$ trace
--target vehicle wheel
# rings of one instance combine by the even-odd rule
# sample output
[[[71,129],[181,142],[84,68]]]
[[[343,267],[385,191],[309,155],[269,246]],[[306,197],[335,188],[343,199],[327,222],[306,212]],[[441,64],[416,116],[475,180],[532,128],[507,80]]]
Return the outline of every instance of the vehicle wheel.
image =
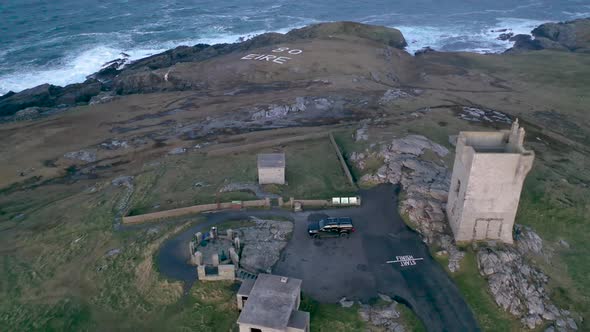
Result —
[[[346,237],[347,239],[349,236],[349,234],[345,232],[341,232],[343,233],[340,233],[340,237],[342,238]]]
[[[320,238],[319,234],[314,234],[313,237],[315,239],[319,239]]]

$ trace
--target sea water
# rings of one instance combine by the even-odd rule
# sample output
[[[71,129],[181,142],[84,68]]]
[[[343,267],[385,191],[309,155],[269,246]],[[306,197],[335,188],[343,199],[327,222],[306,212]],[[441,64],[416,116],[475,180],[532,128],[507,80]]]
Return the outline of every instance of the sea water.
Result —
[[[199,43],[230,43],[266,32],[284,32],[313,23],[346,20],[395,27],[402,31],[408,43],[407,52],[413,52],[425,46],[444,51],[501,52],[512,46],[510,42],[496,39],[503,29],[515,34],[528,33],[539,24],[551,21],[561,21],[590,16],[590,0],[507,0],[485,1],[463,0],[387,0],[365,1],[335,0],[157,0],[1,0],[0,5],[0,95],[10,91],[18,91],[45,83],[61,85],[84,81],[86,76],[100,69],[103,64],[126,53],[132,61],[181,45],[193,45]]]

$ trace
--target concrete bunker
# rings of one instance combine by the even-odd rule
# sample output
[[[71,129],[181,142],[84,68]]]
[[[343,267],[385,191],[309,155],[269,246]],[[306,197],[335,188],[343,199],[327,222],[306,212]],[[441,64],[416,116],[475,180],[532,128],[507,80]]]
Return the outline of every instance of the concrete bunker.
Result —
[[[309,331],[310,317],[309,313],[298,310],[301,300],[301,288],[302,280],[298,279],[268,274],[259,274],[257,280],[244,280],[237,294],[237,303],[241,313],[237,321],[240,332],[273,331],[305,332]]]

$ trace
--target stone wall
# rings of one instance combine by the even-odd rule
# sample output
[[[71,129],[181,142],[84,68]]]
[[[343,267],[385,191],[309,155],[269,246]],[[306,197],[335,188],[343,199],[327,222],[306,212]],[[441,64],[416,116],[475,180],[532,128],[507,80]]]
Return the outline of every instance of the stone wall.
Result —
[[[228,209],[235,208],[235,204],[231,202],[225,202],[223,203],[217,203],[197,205],[188,207],[156,212],[134,216],[127,216],[122,218],[123,224],[136,224],[150,221],[154,221],[163,219],[176,217],[208,211]],[[264,200],[242,201],[238,207],[238,208],[245,207],[270,207],[269,200]]]
[[[304,207],[302,208],[309,207],[323,207],[331,205],[331,202],[328,200],[304,200],[296,199],[295,202],[299,202]]]
[[[332,134],[330,132],[329,136],[331,143],[335,150],[340,163],[343,170],[351,186],[356,187],[356,184],[348,167],[348,166],[345,161],[339,147],[336,142]]]
[[[231,143],[223,144],[217,144],[216,147],[207,152],[207,156],[217,156],[243,152],[245,151],[258,150],[279,145],[283,145],[289,143],[298,142],[308,140],[323,138],[327,136],[327,132],[322,132],[318,133],[314,133],[303,135],[280,138],[247,144],[237,145]]]
[[[218,270],[218,274],[205,274],[205,266],[203,265],[198,266],[197,269],[198,279],[201,281],[207,281],[230,280],[235,280],[235,266],[232,264],[223,264],[217,266]]]

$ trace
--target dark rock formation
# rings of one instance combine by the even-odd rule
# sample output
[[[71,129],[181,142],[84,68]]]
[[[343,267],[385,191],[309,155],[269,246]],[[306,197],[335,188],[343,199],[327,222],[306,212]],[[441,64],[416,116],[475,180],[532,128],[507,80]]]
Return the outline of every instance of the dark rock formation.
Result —
[[[59,91],[59,95],[56,99],[54,105],[47,105],[45,106],[68,105],[73,105],[79,103],[87,103],[94,96],[98,95],[101,91],[102,86],[100,82],[92,80],[90,80],[84,83],[74,84],[68,85]]]
[[[128,64],[125,53],[121,58],[106,63],[100,71],[88,76],[87,82],[69,85],[63,88],[46,84],[14,94],[10,92],[4,96],[0,97],[0,116],[8,116],[28,107],[51,107],[61,105],[75,105],[79,103],[86,103],[103,91],[113,91],[120,94],[147,93],[161,91],[172,91],[202,89],[204,85],[198,82],[185,80],[171,75],[165,78],[161,75],[154,73],[154,70],[165,68],[184,62],[200,62],[220,55],[272,45],[300,39],[320,38],[361,38],[371,40],[392,47],[403,49],[407,44],[403,36],[399,30],[385,27],[374,26],[351,22],[334,22],[317,24],[302,28],[293,30],[286,34],[272,33],[263,34],[239,43],[210,45],[204,44],[199,44],[192,46],[181,46]]]
[[[47,107],[55,105],[55,101],[60,95],[62,88],[60,87],[48,84],[44,84],[39,86],[16,93],[8,93],[0,99],[0,116],[7,116],[12,115],[21,110],[30,107]]]
[[[518,34],[509,39],[510,41],[514,42],[514,46],[504,53],[517,53],[525,51],[538,50],[544,49],[541,45],[537,40],[533,40],[531,36],[523,34]]]
[[[72,84],[63,88],[61,87],[48,84],[44,84],[39,86],[16,93],[9,93],[0,98],[0,116],[9,116],[14,114],[20,110],[30,107],[53,107],[63,105],[74,105],[78,103],[86,103],[94,96],[99,94],[101,90],[101,83],[93,80],[89,80],[83,83]]]
[[[437,51],[428,46],[426,47],[421,48],[423,49],[417,50],[414,54],[415,56],[419,56],[425,54],[434,52],[438,52]]]
[[[514,36],[514,33],[510,32],[506,33],[502,33],[496,38],[499,40],[505,41],[508,40]]]
[[[590,53],[590,18],[580,19],[572,21],[557,23],[549,23],[543,24],[531,31],[534,39],[527,35],[516,35],[509,40],[515,41],[513,48],[509,49],[506,53],[513,53],[522,51],[548,49],[566,51],[585,53]]]
[[[333,23],[324,23],[312,25],[303,28],[290,31],[287,35],[288,37],[305,39],[312,38],[332,38],[337,36],[358,37],[371,40],[396,48],[402,49],[406,47],[407,43],[401,32],[396,29],[386,27],[369,25],[353,22],[337,22]]]
[[[201,80],[196,76],[191,77],[171,70],[174,65],[185,62],[200,62],[217,56],[304,39],[364,39],[393,48],[402,49],[408,45],[401,32],[396,29],[351,22],[332,22],[312,25],[283,34],[275,33],[266,33],[245,41],[229,44],[182,46],[130,63],[126,54],[122,54],[120,58],[106,63],[101,70],[89,76],[85,82],[61,87],[45,84],[17,93],[10,92],[0,98],[0,117],[13,115],[17,112],[29,107],[44,107],[71,106],[86,103],[102,92],[109,91],[119,95],[165,91],[199,90],[208,88],[206,79]],[[508,53],[530,50],[538,50],[546,48],[567,50],[579,52],[590,52],[590,19],[555,24],[551,23],[542,25],[533,31],[536,40],[526,35],[513,36],[510,40],[515,41],[515,45]],[[431,48],[425,48],[415,53],[419,55],[434,52]],[[106,102],[116,96],[110,99],[99,98]],[[504,34],[502,38],[506,38],[510,34]]]
[[[590,18],[580,19],[563,23],[547,23],[535,28],[532,32],[536,39],[543,40],[547,44],[547,48],[567,49],[571,51],[590,52]]]

